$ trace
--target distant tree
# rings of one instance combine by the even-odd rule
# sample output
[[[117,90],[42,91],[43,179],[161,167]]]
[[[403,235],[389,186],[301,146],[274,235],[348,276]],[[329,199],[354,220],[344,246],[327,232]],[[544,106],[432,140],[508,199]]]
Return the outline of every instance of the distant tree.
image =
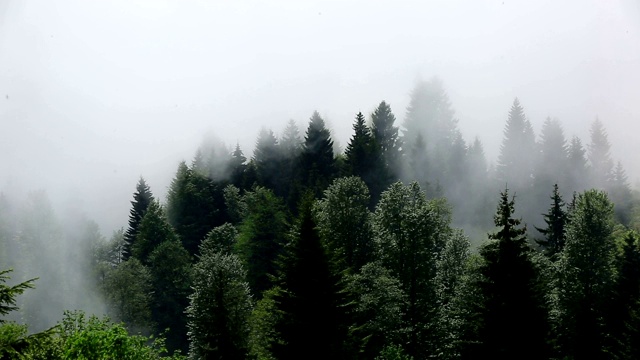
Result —
[[[271,345],[272,352],[276,359],[302,359],[310,356],[320,359],[343,358],[343,343],[346,331],[341,324],[344,315],[341,311],[337,279],[330,271],[329,260],[316,229],[311,207],[313,197],[307,196],[302,203],[295,237],[288,247],[286,252],[281,259],[277,285],[282,289],[275,297],[278,312],[283,313],[275,327],[282,340]]]
[[[372,226],[370,221],[371,213],[368,209],[369,201],[369,192],[364,182],[359,177],[350,177],[346,178],[338,178],[325,190],[323,199],[318,201],[314,207],[315,217],[318,225],[317,229],[320,236],[340,271],[356,272],[365,264],[373,260],[374,256],[374,248]]]
[[[583,146],[581,140],[577,137],[573,137],[568,147],[568,178],[567,190],[582,191],[588,188],[588,171],[586,155],[586,151]]]
[[[516,98],[512,105],[504,131],[504,137],[502,142],[496,171],[498,178],[503,184],[508,183],[510,187],[519,191],[526,190],[532,185],[532,181],[535,149],[535,139],[532,127],[526,117],[518,99]]]
[[[604,190],[608,189],[608,188],[612,179],[614,164],[610,156],[610,144],[608,140],[608,136],[603,124],[598,118],[591,124],[590,135],[590,142],[588,148],[588,159],[590,164],[590,168],[592,181],[592,186],[599,189]]]
[[[230,181],[234,186],[238,187],[242,186],[245,174],[246,166],[247,168],[246,162],[247,160],[242,151],[238,142],[232,155],[229,165],[230,169]]]
[[[374,189],[379,194],[388,184],[387,168],[381,156],[381,152],[368,127],[365,123],[365,118],[360,111],[356,116],[356,121],[353,127],[354,133],[345,151],[345,162],[348,170],[348,174],[360,177],[367,185],[368,189]]]
[[[154,201],[153,196],[149,187],[145,181],[141,176],[136,187],[136,191],[133,196],[135,200],[131,201],[132,206],[129,217],[129,225],[124,235],[124,239],[126,243],[123,255],[126,261],[131,255],[131,250],[135,241],[136,237],[138,233],[138,229],[150,203]]]
[[[553,192],[551,197],[552,203],[547,213],[543,215],[546,226],[545,228],[536,228],[544,237],[544,239],[537,239],[536,242],[543,248],[545,255],[546,255],[555,260],[564,248],[566,235],[565,233],[565,229],[569,219],[567,211],[565,209],[565,204],[559,191],[558,185],[554,183]]]
[[[312,190],[316,196],[320,196],[322,191],[329,185],[336,172],[334,154],[333,148],[334,144],[329,131],[326,127],[324,121],[316,110],[310,119],[305,138],[301,155],[301,166],[303,185]]]
[[[604,320],[605,312],[610,303],[611,289],[614,279],[614,257],[615,245],[612,234],[613,228],[613,206],[604,192],[597,190],[589,190],[578,195],[566,229],[566,243],[558,264],[557,297],[557,314],[559,343],[562,355],[577,359],[603,359],[609,356],[604,352],[607,335]]]
[[[393,182],[399,180],[400,176],[402,156],[401,151],[402,145],[398,132],[399,128],[395,124],[396,116],[392,113],[391,108],[385,101],[382,101],[371,115],[371,132],[374,140],[380,150],[384,165],[379,171],[381,177],[382,175],[384,182],[383,190]]]
[[[300,185],[296,180],[298,176],[300,155],[303,147],[298,126],[295,121],[289,120],[280,140],[280,146],[282,159],[279,177],[278,181],[281,185],[282,196],[291,209],[298,200],[298,193]]]
[[[531,259],[531,251],[527,244],[525,227],[520,227],[521,220],[513,218],[514,208],[514,199],[509,197],[507,188],[502,193],[494,220],[498,232],[489,234],[490,241],[481,247],[480,252],[483,261],[479,269],[481,275],[475,287],[482,296],[481,303],[475,304],[479,326],[479,337],[475,346],[470,346],[463,354],[463,358],[491,358],[510,359],[517,358],[540,359],[548,357],[547,341],[546,337],[549,329],[547,311],[543,297],[544,293],[540,283],[538,270]],[[527,349],[524,355],[522,349]]]
[[[619,161],[613,170],[608,188],[608,192],[612,202],[615,204],[614,213],[617,221],[625,225],[630,224],[633,204],[633,200],[632,193],[625,170]]]
[[[256,170],[258,178],[258,184],[277,192],[279,177],[279,173],[281,158],[280,150],[277,139],[271,130],[263,128],[259,133],[254,152],[253,159],[256,166]]]
[[[214,251],[206,251],[201,254],[200,258],[194,267],[193,292],[190,296],[190,304],[187,309],[189,335],[189,354],[192,359],[245,359],[247,355],[247,343],[249,331],[248,322],[252,307],[248,284],[245,280],[245,272],[240,261],[237,256]]]

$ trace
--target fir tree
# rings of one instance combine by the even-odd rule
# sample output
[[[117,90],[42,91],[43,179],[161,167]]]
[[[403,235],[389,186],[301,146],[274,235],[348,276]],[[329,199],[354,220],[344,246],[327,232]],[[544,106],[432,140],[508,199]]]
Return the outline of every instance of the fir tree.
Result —
[[[372,124],[371,129],[372,136],[380,150],[384,167],[379,169],[380,175],[384,181],[383,189],[393,182],[399,180],[401,161],[401,143],[398,132],[398,127],[394,124],[396,119],[389,105],[384,101],[382,101],[371,116]]]
[[[301,167],[303,183],[307,188],[312,190],[316,196],[320,196],[321,192],[327,187],[334,176],[336,171],[333,147],[333,141],[331,138],[329,130],[325,127],[325,123],[316,110],[311,117],[304,141],[303,149],[301,155]]]
[[[612,179],[613,167],[614,167],[613,162],[610,156],[610,145],[606,131],[602,123],[598,118],[591,124],[590,135],[590,142],[588,148],[588,159],[590,164],[590,168],[593,187],[603,190],[607,190]]]
[[[544,239],[539,239],[535,241],[543,248],[546,255],[554,259],[561,252],[564,247],[565,241],[565,228],[568,221],[568,215],[565,209],[565,204],[559,191],[557,183],[553,187],[553,192],[551,197],[552,203],[547,213],[543,215],[544,220],[547,225],[545,228],[536,228],[544,237]]]
[[[512,105],[504,131],[504,137],[502,142],[496,171],[499,180],[503,183],[507,183],[517,190],[526,190],[532,185],[533,167],[535,140],[534,134],[530,123],[525,116],[524,111],[517,97]]]
[[[130,211],[129,220],[129,226],[124,234],[125,248],[123,254],[126,261],[131,255],[131,251],[138,233],[138,229],[150,203],[154,201],[154,199],[150,189],[143,178],[141,177],[136,187],[136,191],[133,195],[134,199],[131,203],[132,207]]]

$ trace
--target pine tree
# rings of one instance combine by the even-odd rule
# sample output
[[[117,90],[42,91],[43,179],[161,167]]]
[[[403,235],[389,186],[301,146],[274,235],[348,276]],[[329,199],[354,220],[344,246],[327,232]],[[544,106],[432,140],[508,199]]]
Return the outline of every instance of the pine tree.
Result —
[[[276,190],[279,186],[278,182],[281,157],[280,154],[280,149],[276,138],[272,131],[263,128],[259,134],[254,151],[253,158],[256,168],[259,185],[272,189],[276,194],[280,193]]]
[[[535,149],[535,137],[530,123],[525,116],[524,111],[517,97],[512,105],[504,131],[504,137],[502,142],[496,171],[499,180],[503,183],[508,183],[511,188],[522,191],[528,189],[532,184],[533,168],[533,164]]]
[[[320,196],[322,191],[329,185],[334,176],[336,171],[332,140],[329,131],[325,126],[324,121],[316,110],[311,117],[304,141],[303,149],[301,155],[301,166],[303,183],[307,188],[312,190],[316,196]]]
[[[482,246],[480,251],[483,261],[479,269],[481,277],[476,286],[482,297],[482,302],[475,305],[480,327],[480,337],[476,346],[470,346],[464,357],[474,358],[523,359],[541,359],[547,357],[546,335],[548,330],[547,313],[544,303],[543,294],[539,281],[538,271],[531,259],[531,251],[528,247],[526,237],[526,227],[520,227],[521,220],[513,218],[514,209],[514,199],[509,199],[508,188],[502,193],[494,220],[498,231],[488,235],[491,241]]]
[[[547,224],[546,228],[536,228],[544,237],[544,239],[539,239],[535,241],[543,248],[546,255],[555,260],[564,247],[565,241],[565,230],[568,220],[568,215],[565,209],[565,204],[559,191],[557,183],[553,187],[553,192],[551,197],[552,203],[547,213],[543,215],[545,223]]]
[[[383,168],[379,169],[380,175],[384,181],[383,189],[395,181],[399,180],[400,175],[402,158],[401,151],[402,146],[398,131],[398,127],[394,125],[396,119],[389,105],[384,101],[382,101],[371,116],[372,123],[371,128],[372,136],[380,150],[384,166]]]
[[[597,118],[591,125],[590,133],[591,139],[588,148],[588,158],[590,166],[592,181],[592,186],[605,191],[609,186],[612,179],[613,167],[614,167],[613,162],[610,156],[610,144],[608,140],[608,136],[601,121]]]
[[[243,183],[246,166],[246,158],[243,153],[238,143],[237,143],[234,151],[229,165],[230,169],[230,180],[233,185],[237,187],[241,187]]]
[[[383,163],[380,151],[369,129],[365,123],[364,115],[360,111],[356,116],[356,121],[353,127],[354,133],[345,151],[345,160],[349,174],[360,177],[374,193],[375,198],[381,192],[388,182],[386,172],[386,168]]]
[[[131,251],[138,233],[138,229],[150,203],[154,201],[153,196],[149,187],[141,176],[136,187],[136,191],[133,196],[135,200],[131,201],[132,206],[129,217],[129,226],[124,234],[125,248],[123,254],[126,261],[131,255]]]
[[[300,208],[299,222],[297,227],[296,236],[288,247],[288,251],[282,258],[278,281],[281,290],[275,298],[278,312],[282,313],[280,320],[276,325],[276,330],[283,341],[272,344],[273,355],[278,359],[300,359],[312,357],[319,359],[334,359],[343,357],[342,344],[344,340],[345,329],[341,325],[342,315],[338,294],[337,279],[331,274],[328,257],[321,243],[312,214],[312,197],[306,195]]]

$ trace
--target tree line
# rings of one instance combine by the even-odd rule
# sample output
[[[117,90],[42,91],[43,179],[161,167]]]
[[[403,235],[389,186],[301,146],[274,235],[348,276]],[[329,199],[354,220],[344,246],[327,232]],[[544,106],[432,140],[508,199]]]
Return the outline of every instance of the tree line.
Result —
[[[247,159],[238,144],[231,152],[221,144],[204,144],[190,163],[180,162],[165,201],[160,203],[142,177],[136,186],[127,228],[114,233],[110,240],[95,235],[84,253],[96,283],[96,292],[106,298],[106,312],[133,333],[162,334],[169,352],[182,352],[191,358],[268,359],[331,358],[368,359],[481,358],[635,358],[638,354],[638,316],[640,287],[637,208],[622,165],[612,162],[606,131],[599,119],[592,123],[588,147],[576,137],[567,142],[559,120],[546,119],[538,141],[519,101],[515,99],[507,118],[497,165],[489,165],[479,138],[466,145],[440,80],[420,82],[413,91],[401,132],[389,103],[381,102],[367,120],[362,112],[355,115],[352,137],[343,153],[337,153],[330,133],[318,111],[313,113],[303,137],[292,120],[279,138],[269,128],[260,130],[252,158]],[[3,226],[4,250],[24,233]],[[538,225],[527,228],[522,219]]]

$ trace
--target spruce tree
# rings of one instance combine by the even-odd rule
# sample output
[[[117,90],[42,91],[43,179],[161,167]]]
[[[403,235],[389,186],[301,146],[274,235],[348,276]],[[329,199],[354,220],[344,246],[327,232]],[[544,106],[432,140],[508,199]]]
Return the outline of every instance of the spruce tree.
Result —
[[[345,151],[345,161],[350,175],[358,176],[366,183],[368,188],[373,192],[376,199],[378,194],[381,192],[388,182],[386,174],[386,168],[382,160],[381,153],[365,121],[363,114],[360,111],[356,116],[356,121],[353,126],[354,133]]]
[[[592,182],[591,186],[603,190],[608,190],[612,178],[614,165],[610,155],[610,145],[607,133],[602,122],[598,118],[591,124],[590,135],[590,142],[588,148],[588,157],[590,168]]]
[[[145,265],[149,265],[149,256],[159,245],[167,241],[178,241],[178,238],[170,224],[169,224],[162,207],[156,199],[150,203],[146,213],[140,224],[137,237],[132,248],[132,256]]]
[[[279,178],[280,160],[281,162],[280,150],[277,139],[272,131],[264,128],[259,133],[253,155],[253,159],[256,167],[259,185],[272,189],[276,194],[280,194],[277,190]]]
[[[125,245],[123,256],[124,260],[127,260],[131,255],[131,250],[132,248],[138,233],[138,229],[150,203],[154,200],[153,196],[149,187],[141,176],[136,187],[136,191],[133,195],[134,199],[131,202],[132,206],[129,217],[129,225],[124,235]]]
[[[523,108],[516,97],[512,105],[504,131],[504,137],[501,146],[496,170],[498,179],[503,183],[509,184],[511,188],[521,191],[526,191],[532,184],[531,182],[533,174],[533,164],[535,149],[535,137],[530,123],[525,116]]]
[[[474,305],[480,329],[477,343],[468,347],[463,355],[467,358],[528,359],[542,359],[548,356],[546,338],[548,330],[547,313],[544,303],[543,292],[539,282],[538,271],[531,259],[531,251],[528,247],[526,237],[526,227],[520,227],[521,220],[513,218],[514,209],[514,198],[509,199],[508,189],[502,192],[494,221],[498,231],[489,235],[490,241],[481,247],[480,252],[483,261],[479,269],[481,275],[477,284],[477,289],[482,296],[482,302]],[[474,339],[467,339],[474,344]]]
[[[567,171],[568,179],[567,190],[582,191],[589,187],[586,153],[581,141],[579,138],[574,136],[571,140],[568,149],[568,166]]]
[[[565,241],[565,228],[568,221],[568,215],[565,209],[565,204],[559,191],[557,183],[553,187],[553,192],[551,197],[552,203],[547,213],[543,215],[546,226],[545,228],[536,228],[544,237],[544,239],[537,239],[536,241],[544,250],[545,255],[546,255],[553,259],[557,257],[564,247]]]
[[[231,160],[229,164],[230,176],[230,183],[237,187],[241,187],[243,183],[245,172],[246,166],[247,168],[246,162],[247,160],[242,151],[238,143],[237,143],[234,151],[233,151]]]
[[[303,185],[312,191],[316,196],[320,196],[322,191],[328,186],[336,173],[336,169],[333,148],[333,141],[323,119],[316,110],[310,119],[305,138],[301,155],[301,166]]]
[[[380,176],[384,182],[383,189],[393,182],[399,180],[402,160],[401,151],[402,144],[398,132],[398,128],[395,124],[396,117],[392,112],[390,106],[383,100],[371,115],[371,130],[372,136],[380,150],[380,153],[383,161],[384,167],[379,170]]]
[[[339,290],[337,286],[337,279],[330,270],[329,259],[321,242],[312,213],[312,197],[307,195],[302,202],[295,236],[281,260],[278,283],[281,290],[275,298],[278,312],[282,314],[275,328],[282,341],[271,345],[273,354],[277,359],[300,359],[313,357],[319,359],[335,359],[344,357],[342,347],[346,330],[341,324],[343,315],[340,307]]]

